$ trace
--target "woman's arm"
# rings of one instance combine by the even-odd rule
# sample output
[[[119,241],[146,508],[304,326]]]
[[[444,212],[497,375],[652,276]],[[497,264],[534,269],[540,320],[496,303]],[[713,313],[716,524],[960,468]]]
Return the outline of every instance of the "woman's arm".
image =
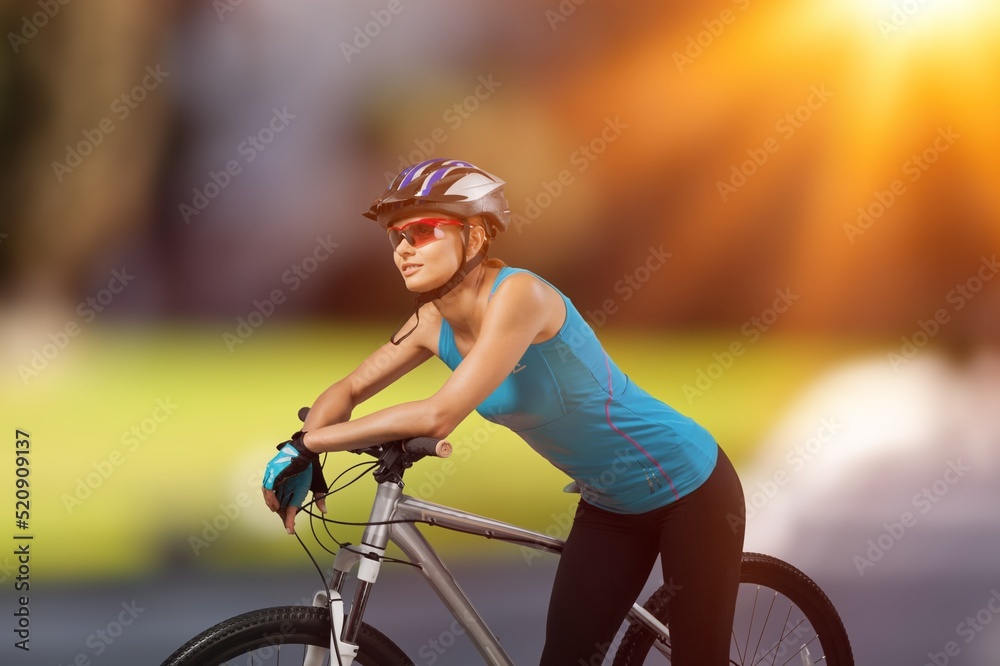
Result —
[[[307,432],[332,424],[349,421],[354,408],[433,356],[432,352],[420,343],[421,336],[413,335],[397,346],[388,342],[370,355],[350,374],[330,386],[319,396],[311,407],[303,428]],[[406,326],[414,325],[411,320]]]
[[[349,421],[336,423],[307,432],[304,442],[307,448],[316,452],[349,450],[415,436],[446,437],[481,402],[494,391],[511,372],[532,342],[543,329],[551,313],[545,306],[545,286],[531,275],[517,274],[504,281],[494,294],[487,308],[478,338],[472,349],[441,388],[427,399],[399,404]]]
[[[356,369],[346,377],[327,388],[317,399],[310,410],[302,429],[307,433],[315,429],[322,430],[324,425],[348,422],[354,407],[433,356],[424,339],[430,326],[423,323],[423,328],[397,346],[388,342],[373,353]],[[266,505],[280,517],[289,533],[294,533],[294,520],[301,501],[292,501],[282,505],[274,490],[266,485],[261,488]],[[326,514],[325,499],[326,493],[318,490],[315,486],[317,479],[313,467],[313,495],[320,512]],[[286,452],[283,464],[290,465],[291,458]],[[411,316],[408,326],[415,326],[415,316]],[[306,468],[313,463],[306,462]],[[322,477],[317,482],[322,483]]]

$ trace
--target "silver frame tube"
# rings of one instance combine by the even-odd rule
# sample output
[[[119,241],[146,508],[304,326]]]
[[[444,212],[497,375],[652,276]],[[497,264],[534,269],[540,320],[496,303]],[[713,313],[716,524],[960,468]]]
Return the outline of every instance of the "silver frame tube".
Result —
[[[363,539],[363,545],[383,549],[389,540],[399,547],[412,564],[417,565],[425,579],[455,619],[462,625],[474,646],[489,666],[515,666],[509,657],[440,557],[416,526],[417,522],[465,532],[475,536],[507,541],[538,550],[560,554],[565,544],[562,540],[486,517],[405,495],[395,483],[380,483],[371,513],[371,520],[389,524],[367,526]],[[667,628],[636,602],[628,613],[627,621],[642,625],[658,636],[669,636]],[[364,610],[354,603],[348,615],[346,628],[360,626]],[[663,651],[663,645],[657,641],[657,649]]]
[[[425,538],[412,523],[392,524],[391,536],[392,540],[414,564],[418,564],[422,575],[452,615],[464,628],[471,641],[489,666],[515,666],[511,660],[447,567]]]
[[[397,504],[394,518],[425,522],[431,525],[457,530],[488,538],[504,540],[519,543],[525,546],[557,554],[561,553],[564,544],[562,540],[506,523],[442,505],[418,499],[404,494]]]

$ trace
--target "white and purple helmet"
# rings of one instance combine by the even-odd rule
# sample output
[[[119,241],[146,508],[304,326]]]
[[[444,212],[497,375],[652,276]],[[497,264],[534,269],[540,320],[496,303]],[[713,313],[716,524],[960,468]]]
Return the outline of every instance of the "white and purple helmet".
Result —
[[[384,193],[374,200],[364,216],[377,221],[384,229],[398,219],[424,210],[445,213],[465,221],[476,215],[482,216],[491,239],[507,229],[510,219],[510,209],[503,191],[505,182],[496,176],[465,161],[450,159],[434,158],[406,168],[397,175]]]

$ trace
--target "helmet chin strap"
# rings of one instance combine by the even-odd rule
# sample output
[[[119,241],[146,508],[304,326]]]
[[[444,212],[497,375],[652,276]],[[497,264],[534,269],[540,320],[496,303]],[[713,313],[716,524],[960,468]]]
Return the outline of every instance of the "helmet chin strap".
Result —
[[[470,259],[465,261],[451,278],[443,285],[430,291],[418,294],[415,299],[411,314],[415,313],[417,317],[414,327],[397,340],[395,337],[399,329],[390,337],[390,342],[397,346],[411,334],[419,324],[419,309],[423,304],[442,297],[460,284],[470,272],[482,262],[485,257],[484,253],[480,251]]]

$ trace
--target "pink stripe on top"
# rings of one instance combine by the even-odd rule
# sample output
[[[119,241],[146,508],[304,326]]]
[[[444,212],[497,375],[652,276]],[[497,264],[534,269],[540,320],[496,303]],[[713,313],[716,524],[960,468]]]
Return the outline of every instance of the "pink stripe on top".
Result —
[[[659,463],[649,454],[647,450],[632,438],[615,426],[611,419],[610,412],[610,405],[613,398],[612,375],[607,355],[604,355],[605,364],[608,370],[609,381],[608,384],[608,398],[605,404],[605,414],[608,425],[612,428],[612,430],[627,440],[634,446],[658,469],[661,474],[667,481],[676,499],[681,499],[669,475],[664,471]]]

